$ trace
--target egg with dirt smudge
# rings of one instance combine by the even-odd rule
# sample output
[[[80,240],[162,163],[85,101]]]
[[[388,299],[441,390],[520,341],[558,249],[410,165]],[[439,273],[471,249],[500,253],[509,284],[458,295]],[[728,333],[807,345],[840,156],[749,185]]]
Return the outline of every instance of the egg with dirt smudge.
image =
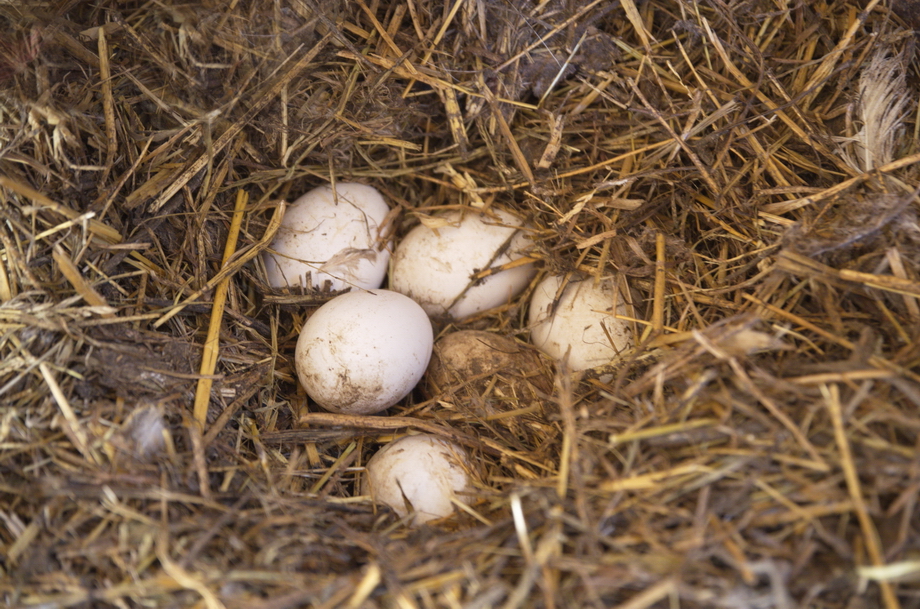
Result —
[[[454,512],[454,501],[469,502],[467,495],[472,488],[469,457],[463,448],[442,438],[429,434],[420,434],[401,438],[385,446],[370,459],[366,467],[365,490],[376,501],[391,507],[401,518],[413,514],[410,524],[417,525],[448,516]]]
[[[295,365],[298,379],[310,397],[324,409],[337,413],[363,415],[377,413],[397,403],[413,389],[422,377],[431,357],[433,342],[433,333],[430,321],[423,309],[408,297],[388,290],[360,290],[339,295],[316,310],[303,326],[295,349]]]
[[[537,271],[526,252],[531,244],[525,233],[530,229],[518,216],[506,211],[494,209],[487,212],[468,210],[461,212],[454,211],[432,217],[409,232],[397,246],[391,262],[389,288],[414,298],[434,318],[446,317],[458,320],[507,303],[526,287]]]
[[[629,317],[626,297],[619,288],[615,277],[606,278],[596,283],[593,278],[567,282],[564,276],[547,276],[537,286],[530,301],[529,318],[532,344],[549,356],[557,360],[567,359],[568,368],[574,372],[608,364],[622,352],[634,345],[634,335]]]
[[[336,291],[359,288],[372,289],[382,285],[390,257],[388,245],[380,233],[390,209],[382,195],[373,187],[356,183],[338,183],[334,189],[329,185],[320,186],[303,195],[287,208],[278,231],[263,259],[269,284],[274,288],[299,287],[313,290]]]

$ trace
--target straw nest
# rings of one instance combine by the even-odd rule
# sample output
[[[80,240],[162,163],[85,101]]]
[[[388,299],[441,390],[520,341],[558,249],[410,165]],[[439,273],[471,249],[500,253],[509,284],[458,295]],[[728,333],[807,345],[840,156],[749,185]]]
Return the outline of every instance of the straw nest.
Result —
[[[0,3],[0,529],[0,600],[10,607],[628,607],[835,608],[920,606],[920,267],[917,9],[914,0],[798,2],[760,0],[398,1],[258,0],[179,2],[36,0]],[[396,237],[441,208],[501,206],[519,211],[534,224],[532,254],[544,272],[579,278],[621,276],[634,310],[636,346],[603,369],[573,375],[560,363],[539,361],[536,375],[427,386],[381,417],[340,417],[316,411],[297,387],[291,362],[297,330],[325,296],[270,291],[259,261],[278,225],[283,203],[317,185],[341,179],[375,185],[397,210]],[[363,464],[383,442],[418,430],[452,438],[469,449],[478,469],[478,490],[451,519],[415,529],[360,493]],[[444,331],[471,329],[496,333],[527,347],[525,296]]]

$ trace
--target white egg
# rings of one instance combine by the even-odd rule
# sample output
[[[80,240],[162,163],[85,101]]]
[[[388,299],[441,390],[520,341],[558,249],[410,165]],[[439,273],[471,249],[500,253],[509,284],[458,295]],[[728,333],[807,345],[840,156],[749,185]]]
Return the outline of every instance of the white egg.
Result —
[[[434,435],[423,434],[403,437],[384,447],[369,460],[366,467],[365,490],[376,501],[391,507],[401,518],[414,511],[413,525],[452,515],[454,507],[450,499],[455,498],[467,503],[468,498],[461,496],[471,490],[470,468],[468,455],[463,448]]]
[[[432,354],[433,336],[431,324],[425,312],[413,301],[404,295],[386,290],[360,290],[339,295],[320,307],[304,324],[296,346],[295,365],[298,378],[308,395],[323,408],[338,413],[366,415],[379,412],[395,404],[409,393],[422,377]]]
[[[390,272],[390,288],[414,298],[432,316],[448,315],[457,320],[503,304],[513,298],[529,283],[535,272],[533,264],[529,263],[502,271],[475,282],[472,275],[488,268],[498,267],[526,256],[524,252],[529,243],[524,234],[521,219],[508,212],[493,210],[494,218],[475,212],[450,212],[437,217],[446,224],[434,230],[423,224],[412,229],[397,247],[393,255]]]
[[[390,253],[379,234],[379,230],[389,212],[389,207],[380,193],[372,187],[356,183],[337,183],[334,196],[332,187],[328,185],[321,186],[306,193],[289,206],[284,215],[281,226],[263,258],[269,283],[274,288],[290,287],[323,288],[326,281],[330,282],[330,289],[336,291],[352,288],[372,289],[381,286],[387,269]]]
[[[628,311],[625,298],[616,287],[615,278],[606,278],[596,285],[593,278],[580,281],[569,282],[554,309],[553,303],[564,277],[549,276],[538,284],[530,301],[529,318],[532,344],[554,359],[561,360],[568,354],[568,368],[573,371],[583,370],[607,364],[620,352],[633,345],[633,337],[630,322],[617,318],[613,315],[627,316]]]

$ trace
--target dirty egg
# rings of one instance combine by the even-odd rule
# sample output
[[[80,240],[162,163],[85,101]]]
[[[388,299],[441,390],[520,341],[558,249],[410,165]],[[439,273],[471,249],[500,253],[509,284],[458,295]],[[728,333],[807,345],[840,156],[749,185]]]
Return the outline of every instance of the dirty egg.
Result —
[[[460,319],[506,303],[525,288],[535,273],[534,265],[528,262],[476,279],[475,274],[526,258],[525,249],[530,245],[523,232],[525,227],[521,219],[507,211],[491,210],[488,215],[470,211],[448,213],[435,217],[441,220],[437,229],[421,224],[409,232],[395,250],[390,269],[390,288],[413,298],[433,317],[444,316]]]
[[[553,379],[537,351],[532,347],[495,333],[476,330],[461,330],[445,335],[435,343],[431,360],[428,367],[424,388],[428,397],[435,397],[446,391],[456,392],[463,397],[478,397],[491,386],[491,392],[521,399],[535,398],[534,389],[546,393],[552,392]]]
[[[389,212],[389,207],[380,193],[372,187],[356,183],[338,183],[334,191],[330,185],[321,186],[306,193],[289,206],[284,215],[281,226],[263,259],[269,284],[275,288],[300,287],[338,291],[353,288],[373,289],[382,285],[390,257],[387,245],[380,235],[380,228]]]
[[[549,356],[557,360],[562,360],[568,352],[568,366],[571,371],[578,371],[608,364],[622,351],[633,345],[633,334],[630,322],[624,319],[618,319],[616,315],[628,317],[626,298],[616,287],[615,278],[606,278],[596,285],[593,278],[580,281],[569,282],[554,306],[558,291],[564,278],[560,276],[548,276],[537,285],[530,303],[529,316],[532,344]]]
[[[416,525],[451,515],[455,509],[451,499],[467,500],[463,495],[471,490],[470,464],[468,455],[463,448],[437,436],[425,434],[402,437],[386,446],[371,458],[366,467],[365,490],[375,501],[389,506],[402,518],[414,512],[412,523]]]
[[[433,334],[430,320],[420,306],[404,295],[385,290],[347,292],[334,298],[318,309],[303,325],[295,350],[295,365],[298,378],[308,395],[324,409],[338,413],[365,415],[379,412],[395,404],[409,393],[423,376],[432,352]]]

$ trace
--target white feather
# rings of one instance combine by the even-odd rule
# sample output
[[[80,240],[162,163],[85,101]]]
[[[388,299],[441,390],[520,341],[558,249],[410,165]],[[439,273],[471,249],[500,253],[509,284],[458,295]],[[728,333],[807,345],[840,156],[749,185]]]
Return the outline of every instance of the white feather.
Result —
[[[859,97],[857,101],[857,115],[861,123],[861,129],[851,138],[846,139],[851,143],[843,152],[842,156],[848,165],[861,172],[868,172],[893,160],[904,132],[903,122],[910,99],[901,57],[888,57],[884,48],[877,52],[864,67],[859,82]]]

